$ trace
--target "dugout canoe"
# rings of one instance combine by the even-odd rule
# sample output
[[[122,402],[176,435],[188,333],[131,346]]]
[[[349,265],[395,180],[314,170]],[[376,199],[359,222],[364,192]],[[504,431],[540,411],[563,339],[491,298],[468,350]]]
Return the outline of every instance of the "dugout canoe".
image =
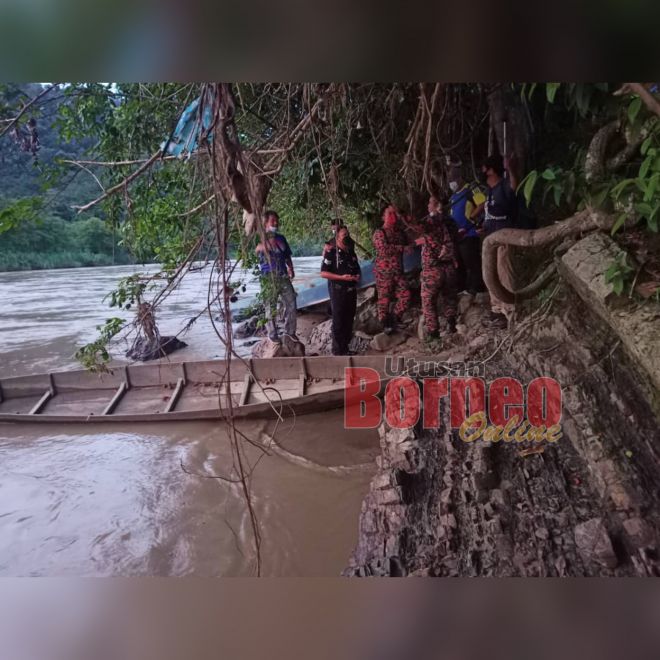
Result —
[[[384,368],[385,357],[379,356],[322,357],[231,360],[228,370],[227,362],[220,360],[121,366],[101,374],[80,370],[4,378],[0,378],[0,422],[57,423],[113,423],[225,419],[229,405],[225,384],[229,379],[234,418],[257,418],[274,417],[280,408],[283,415],[308,413],[343,407],[346,367],[370,367],[379,372],[382,381],[386,381]]]
[[[315,277],[305,281],[303,285],[297,292],[297,299],[296,301],[297,309],[305,309],[329,301],[328,280],[320,277]],[[361,261],[361,277],[358,283],[358,289],[362,289],[375,284],[374,261]],[[403,260],[404,272],[413,272],[421,268],[421,250],[416,248],[409,254],[405,254]]]

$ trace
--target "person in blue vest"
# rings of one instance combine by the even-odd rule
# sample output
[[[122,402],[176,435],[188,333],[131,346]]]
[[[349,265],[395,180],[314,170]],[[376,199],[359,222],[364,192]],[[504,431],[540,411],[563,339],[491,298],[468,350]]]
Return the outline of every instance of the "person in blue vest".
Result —
[[[472,186],[466,183],[459,167],[453,167],[449,173],[449,186],[452,192],[449,202],[450,206],[450,215],[457,227],[457,244],[460,260],[465,273],[464,284],[465,291],[473,295],[486,290],[482,277],[480,240],[477,228],[480,208],[486,199],[478,186]]]
[[[297,322],[296,311],[296,294],[291,281],[295,276],[291,249],[284,235],[279,232],[279,216],[275,211],[269,210],[264,215],[265,241],[259,243],[256,248],[260,268],[262,296],[264,300],[268,335],[272,342],[280,343],[276,319],[278,301],[282,300],[284,307],[284,333],[297,340],[296,333]]]

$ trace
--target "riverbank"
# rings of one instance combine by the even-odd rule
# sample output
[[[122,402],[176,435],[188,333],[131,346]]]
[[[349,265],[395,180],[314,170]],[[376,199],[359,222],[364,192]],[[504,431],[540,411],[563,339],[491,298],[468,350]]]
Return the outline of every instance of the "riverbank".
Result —
[[[18,272],[46,270],[119,266],[131,265],[136,267],[161,267],[159,263],[153,262],[143,263],[136,260],[123,250],[118,249],[114,255],[110,252],[97,252],[77,249],[74,247],[53,252],[37,251],[14,251],[0,250],[0,272]],[[294,258],[316,256],[322,252],[323,242],[311,241],[292,245],[292,251]],[[235,259],[240,255],[234,250],[230,250],[230,258]],[[210,260],[215,259],[212,251],[205,257]]]
[[[359,519],[359,541],[343,574],[353,576],[660,576],[660,495],[656,486],[660,479],[660,416],[657,406],[658,357],[660,353],[659,306],[651,302],[640,304],[614,293],[603,277],[609,261],[600,245],[608,242],[598,234],[578,244],[560,259],[562,274],[540,303],[526,307],[512,330],[486,333],[467,319],[474,307],[465,303],[461,317],[467,331],[463,339],[468,347],[480,338],[475,351],[464,354],[484,367],[486,382],[507,375],[524,384],[541,375],[556,379],[562,387],[562,438],[556,443],[464,442],[451,427],[448,408],[442,402],[438,429],[393,429],[384,424],[380,428],[381,451]],[[450,353],[440,351],[433,359],[445,360]]]

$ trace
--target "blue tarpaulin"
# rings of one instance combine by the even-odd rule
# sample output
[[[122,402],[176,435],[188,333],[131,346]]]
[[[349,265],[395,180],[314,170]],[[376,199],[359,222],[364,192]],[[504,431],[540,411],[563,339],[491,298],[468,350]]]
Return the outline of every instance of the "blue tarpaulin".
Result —
[[[197,98],[187,106],[181,116],[171,137],[160,145],[166,155],[171,155],[181,158],[189,158],[198,148],[201,135],[209,130],[213,119],[211,106],[206,105],[203,110],[203,117],[200,118],[199,104],[201,99]],[[210,133],[207,138],[210,143],[212,138]]]

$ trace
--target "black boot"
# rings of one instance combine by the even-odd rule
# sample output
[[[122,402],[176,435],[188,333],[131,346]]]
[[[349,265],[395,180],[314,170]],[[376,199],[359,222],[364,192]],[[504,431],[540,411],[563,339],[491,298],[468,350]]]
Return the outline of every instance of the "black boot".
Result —
[[[395,328],[395,323],[394,319],[392,315],[388,315],[383,323],[383,331],[385,335],[390,335],[394,332]]]

